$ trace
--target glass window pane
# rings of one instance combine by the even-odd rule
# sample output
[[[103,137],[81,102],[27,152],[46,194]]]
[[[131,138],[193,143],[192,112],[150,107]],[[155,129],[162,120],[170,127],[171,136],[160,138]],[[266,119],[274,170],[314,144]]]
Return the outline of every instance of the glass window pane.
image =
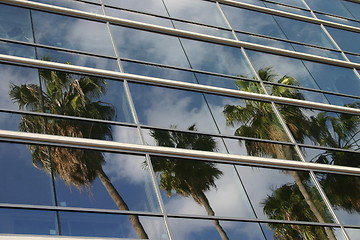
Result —
[[[56,214],[55,212],[36,210],[14,209],[10,209],[0,208],[0,233],[11,234],[22,234],[45,235],[58,235],[58,230],[56,224]]]
[[[102,214],[94,213],[61,212],[60,213],[60,220],[62,235],[69,236],[78,236],[103,237],[141,239],[156,239],[167,240],[168,238],[163,219],[158,217],[150,217],[130,215],[131,216],[123,215]]]
[[[57,196],[59,205],[65,207],[85,207],[103,209],[111,209],[156,212],[160,210],[155,191],[148,168],[143,168],[146,164],[146,160],[144,156],[110,153],[91,150],[74,149],[66,148],[51,148],[50,146],[49,151],[54,154],[53,159],[57,174],[56,183]],[[69,167],[78,168],[72,173],[68,171]],[[72,158],[68,157],[71,153]]]
[[[3,38],[27,42],[32,42],[34,41],[32,32],[30,16],[30,10],[7,5],[0,4],[0,37]]]
[[[35,145],[26,145],[10,143],[0,142],[1,161],[0,176],[0,203],[23,204],[50,205],[54,204],[51,175],[51,169],[41,169],[37,164],[37,159],[32,157],[31,151],[35,149]]]
[[[168,15],[164,5],[163,6],[163,2],[160,0],[139,0],[135,1],[131,0],[103,0],[104,4],[113,6],[121,8],[129,9],[137,11],[155,14],[166,16]]]
[[[32,1],[57,6],[74,9],[84,11],[86,11],[98,14],[102,14],[102,10],[100,5],[84,3],[84,2],[68,0],[30,0]]]
[[[197,215],[238,217],[253,218],[255,217],[243,188],[233,165],[219,164],[211,162],[162,157],[151,156],[151,161],[155,172],[157,176],[159,186],[165,207],[168,213],[191,214]]]
[[[35,57],[35,48],[31,46],[13,43],[2,41],[0,41],[0,53],[3,54],[21,57],[32,58],[34,59]]]
[[[34,25],[35,38],[37,43],[53,46],[94,53],[99,54],[103,54],[111,56],[114,56],[114,52],[108,31],[105,23],[91,21],[65,16],[42,12],[37,11],[33,11],[32,14]],[[43,20],[47,18],[47,22]],[[56,28],[52,27],[56,25]]]
[[[312,10],[315,10],[323,12],[330,13],[336,15],[347,17],[351,18],[352,17],[348,10],[346,8],[341,2],[340,0],[306,0],[306,2]]]
[[[320,195],[307,172],[281,170],[262,168],[240,166],[236,166],[238,172],[258,218],[274,219],[279,220],[295,221],[326,222],[333,222],[335,221],[322,200]]]
[[[335,211],[336,214],[342,224],[356,225],[360,225],[360,209],[359,205],[360,201],[360,177],[356,176],[350,176],[335,174],[316,173],[317,178],[328,198]]]
[[[360,48],[359,44],[355,44],[360,41],[360,34],[358,33],[347,31],[345,30],[328,27],[326,27],[329,32],[331,35],[343,50],[352,52],[356,53],[360,53]]]
[[[167,8],[171,17],[192,21],[220,27],[227,27],[224,19],[221,15],[217,8],[216,3],[203,1],[199,1],[185,0],[180,1],[176,0],[167,0],[164,1]]]
[[[169,222],[170,228],[173,234],[173,239],[177,240],[181,240],[185,239],[190,240],[198,240],[221,239],[235,239],[258,240],[265,240],[265,239],[259,224],[257,223],[236,222],[232,222],[213,220],[188,219],[174,218],[169,218]]]

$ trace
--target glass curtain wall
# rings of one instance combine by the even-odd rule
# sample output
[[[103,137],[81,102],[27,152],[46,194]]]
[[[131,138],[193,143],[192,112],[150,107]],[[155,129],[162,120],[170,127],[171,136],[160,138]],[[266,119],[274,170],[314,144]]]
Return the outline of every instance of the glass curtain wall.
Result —
[[[348,0],[303,0],[210,0],[8,0],[0,2],[0,117],[0,237],[48,236],[86,237],[120,239],[222,239],[268,240],[273,239],[313,240],[320,239],[356,240],[360,230],[360,60],[359,40],[360,36],[359,3]]]

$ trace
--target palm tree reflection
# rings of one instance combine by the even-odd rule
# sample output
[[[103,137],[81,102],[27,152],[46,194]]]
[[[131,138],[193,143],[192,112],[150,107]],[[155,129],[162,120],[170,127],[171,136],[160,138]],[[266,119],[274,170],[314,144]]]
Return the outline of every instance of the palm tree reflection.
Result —
[[[315,189],[309,186],[309,182],[308,176],[295,171],[287,171],[295,179],[295,185],[285,185],[275,190],[272,195],[267,197],[263,202],[264,208],[264,213],[272,219],[291,220],[316,221],[324,223],[332,220],[324,205],[313,192]],[[255,101],[246,100],[245,106],[226,105],[223,111],[227,124],[233,126],[241,124],[236,130],[234,135],[283,141],[288,139],[287,135],[273,111],[272,105],[268,103]],[[307,117],[302,113],[300,108],[284,105],[279,105],[279,110],[282,114],[284,120],[296,139],[302,142],[307,137],[311,136],[309,131],[310,127],[310,123]],[[267,89],[273,94],[282,97],[304,99],[299,91],[294,88],[290,88],[283,85],[297,85],[297,80],[289,76],[284,76],[276,80],[277,76],[273,72],[272,68],[262,68],[257,72],[261,79],[266,82],[276,82],[282,85],[273,85],[271,89]],[[246,147],[250,155],[253,155],[297,160],[299,159],[294,150],[285,145],[277,144],[271,144],[254,141],[246,141]],[[268,225],[274,232],[275,239],[297,239],[296,236],[311,236],[321,233],[311,232],[305,227],[301,226],[287,225],[287,228],[274,224]],[[334,233],[331,229],[326,227],[322,235],[329,239],[335,239]],[[251,91],[250,86],[240,82],[243,86],[240,90],[247,91]],[[315,239],[310,237],[304,239]]]
[[[217,187],[215,181],[223,176],[223,172],[217,168],[215,163],[200,161],[193,161],[176,158],[156,157],[152,157],[152,163],[154,171],[157,173],[160,179],[160,186],[167,194],[170,198],[174,192],[181,196],[193,198],[195,202],[203,206],[209,216],[214,216],[215,214],[205,193],[205,192]],[[216,151],[216,141],[210,136],[203,135],[192,133],[188,133],[172,131],[153,130],[149,133],[156,141],[159,146],[209,151]],[[226,233],[218,220],[212,220],[222,240],[226,240],[229,239]],[[196,131],[195,123],[187,129],[191,131]]]
[[[44,112],[53,114],[73,116],[106,120],[114,120],[116,113],[114,106],[108,103],[103,102],[96,100],[106,93],[107,84],[105,79],[94,77],[85,77],[63,72],[46,70],[39,70],[42,86],[34,84],[24,84],[19,86],[12,84],[10,87],[10,96],[13,101],[19,105],[19,109],[24,109],[37,112]],[[49,173],[55,174],[60,178],[68,185],[72,185],[80,189],[86,188],[90,191],[89,185],[98,177],[104,186],[116,205],[121,210],[129,210],[128,206],[103,170],[102,165],[106,162],[102,152],[68,148],[40,146],[41,145],[32,145],[28,147],[31,150],[33,162],[35,166]],[[26,132],[43,133],[64,136],[93,138],[100,139],[112,139],[111,124],[84,124],[83,122],[60,119],[55,119],[47,120],[43,117],[28,115],[23,115],[19,126],[20,130]],[[130,214],[129,219],[139,238],[147,239],[148,237],[138,217]]]

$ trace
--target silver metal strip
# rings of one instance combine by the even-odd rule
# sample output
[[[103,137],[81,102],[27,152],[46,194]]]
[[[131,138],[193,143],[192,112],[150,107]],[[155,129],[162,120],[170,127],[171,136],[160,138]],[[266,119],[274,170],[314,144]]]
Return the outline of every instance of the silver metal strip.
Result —
[[[145,83],[149,83],[158,84],[192,90],[203,91],[219,94],[248,98],[263,101],[271,101],[282,104],[287,104],[299,106],[307,108],[312,108],[351,114],[360,115],[360,109],[346,107],[328,104],[319,103],[295,99],[286,98],[269,95],[248,92],[203,85],[192,83],[183,82],[139,75],[123,73],[105,70],[59,63],[26,58],[6,55],[0,54],[0,62],[19,64],[22,64],[28,66],[41,67],[54,69],[74,72],[101,76],[115,78],[125,79],[144,82]]]
[[[240,47],[271,53],[307,60],[321,62],[343,67],[360,69],[360,63],[355,63],[308,54],[277,48],[241,41],[229,39],[203,34],[171,28],[145,23],[130,20],[107,16],[76,10],[29,1],[21,0],[2,0],[2,2],[28,7],[69,15],[105,22],[113,23],[124,26],[140,29],[181,37],[227,45],[229,46]],[[304,21],[311,19],[313,21],[320,21],[319,24],[330,25],[325,23],[327,22],[332,24],[336,24],[322,20],[318,20],[307,17]],[[360,32],[360,28],[353,27],[352,31]],[[294,14],[290,14],[299,17],[304,18],[306,17]],[[246,4],[250,6],[259,8],[260,7]],[[276,10],[272,10],[277,12],[286,13]],[[239,2],[233,2],[239,4],[245,4]],[[226,0],[232,2],[232,1]]]
[[[262,158],[263,157],[257,157],[211,152],[183,149],[155,146],[132,144],[108,141],[78,138],[73,138],[69,137],[30,133],[2,130],[0,130],[0,138],[27,140],[47,143],[65,144],[80,147],[84,146],[88,147],[103,148],[111,150],[130,151],[146,154],[146,153],[153,154],[165,154],[179,156],[189,158],[200,158],[212,160],[218,160],[216,159],[231,161],[236,163],[259,164],[263,166],[279,167],[302,168],[317,171],[323,171],[354,174],[360,176],[360,168],[347,167],[313,163],[287,160]]]

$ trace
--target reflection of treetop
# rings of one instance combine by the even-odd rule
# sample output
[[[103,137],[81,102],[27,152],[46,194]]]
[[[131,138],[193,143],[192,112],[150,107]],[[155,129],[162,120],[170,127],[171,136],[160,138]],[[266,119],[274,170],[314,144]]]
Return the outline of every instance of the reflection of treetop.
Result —
[[[10,96],[13,101],[18,104],[20,109],[24,109],[37,112],[44,112],[59,115],[67,115],[85,118],[89,118],[107,120],[114,120],[116,115],[115,108],[111,104],[99,101],[99,100],[106,92],[107,85],[106,80],[97,77],[83,76],[57,71],[39,70],[41,82],[41,86],[33,84],[24,84],[20,86],[10,84]],[[96,151],[57,147],[50,147],[38,145],[32,145],[28,147],[31,151],[34,165],[50,173],[55,173],[69,185],[73,185],[79,189],[84,187],[89,188],[89,185],[98,177],[104,186],[117,207],[121,210],[129,210],[128,206],[118,191],[103,170],[102,166],[105,162],[103,152]],[[64,136],[94,138],[106,140],[107,139],[112,140],[111,124],[87,123],[80,121],[69,120],[57,118],[47,119],[43,117],[31,115],[23,115],[20,124],[20,131],[42,133]],[[133,227],[138,237],[142,239],[149,239],[137,215],[129,215],[129,220]]]

